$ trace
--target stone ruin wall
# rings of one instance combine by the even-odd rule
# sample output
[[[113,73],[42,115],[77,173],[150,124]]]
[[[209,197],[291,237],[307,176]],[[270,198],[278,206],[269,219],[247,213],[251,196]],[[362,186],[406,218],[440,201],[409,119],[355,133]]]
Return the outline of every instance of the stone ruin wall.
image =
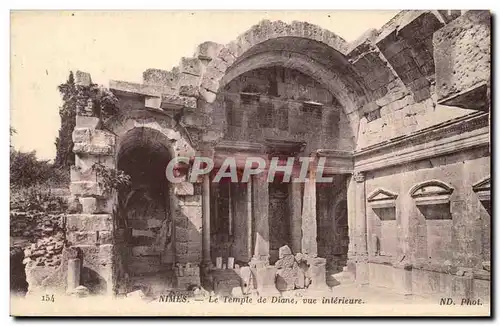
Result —
[[[196,152],[201,153],[226,136],[227,114],[223,115],[222,123],[213,123],[224,100],[219,86],[229,84],[230,93],[239,84],[224,80],[232,65],[245,58],[244,54],[255,46],[280,37],[298,37],[320,42],[337,51],[349,64],[348,68],[336,66],[332,76],[327,71],[304,64],[300,67],[304,73],[316,77],[323,86],[331,76],[331,88],[342,110],[339,125],[349,131],[338,135],[346,136],[353,148],[354,173],[362,172],[365,176],[349,183],[348,195],[364,199],[373,191],[386,187],[397,196],[396,221],[380,221],[368,207],[366,214],[368,218],[367,235],[360,234],[352,217],[360,214],[356,203],[348,201],[349,223],[350,255],[355,264],[363,267],[367,260],[361,260],[364,237],[371,261],[368,269],[358,268],[355,272],[357,278],[375,285],[388,286],[401,274],[395,270],[385,271],[394,263],[375,257],[383,252],[393,259],[404,253],[416,268],[418,259],[431,252],[448,263],[476,268],[481,259],[470,257],[465,251],[482,252],[485,262],[489,252],[485,241],[467,241],[471,236],[484,238],[487,222],[471,222],[471,216],[485,216],[480,204],[471,192],[472,185],[489,176],[488,119],[477,110],[489,111],[490,37],[490,16],[488,12],[470,11],[403,11],[378,30],[370,30],[359,39],[349,44],[331,32],[307,23],[260,22],[227,46],[208,41],[199,45],[193,57],[181,59],[180,65],[170,70],[149,69],[143,73],[143,85],[112,80],[110,87],[120,100],[121,115],[118,129],[124,130],[138,124],[158,129],[171,140],[188,143]],[[77,169],[72,172],[71,194],[78,196],[83,206],[82,214],[68,216],[68,240],[80,249],[84,267],[96,272],[104,281],[107,294],[115,291],[119,276],[118,247],[112,240],[116,232],[111,217],[113,200],[101,193],[91,176],[85,174],[92,162],[102,161],[109,166],[114,166],[120,133],[102,130],[100,119],[79,114],[74,136]],[[414,206],[403,204],[410,200],[407,192],[417,184],[430,179],[438,179],[454,188],[450,199],[453,222],[445,221],[439,228],[439,234],[447,234],[443,239],[460,253],[451,257],[434,249],[444,244],[437,241],[431,223],[425,222]],[[176,209],[201,228],[201,200],[194,190],[200,186],[195,184],[176,192],[179,200]],[[419,272],[432,269],[427,261],[425,269],[404,270],[402,291],[419,292],[423,279],[436,276]],[[172,136],[177,130],[157,125],[162,121],[143,109],[155,111],[159,109],[171,117],[183,107],[181,136]],[[189,265],[199,266],[199,256],[190,253],[200,251],[200,241],[195,239],[191,246],[189,241],[176,247],[177,258]],[[475,142],[459,139],[447,148],[438,138],[459,137],[457,130],[467,130]],[[426,160],[425,142],[442,146],[441,156]],[[457,280],[445,280],[436,287],[446,287]],[[348,145],[339,138],[338,149],[349,149]],[[468,292],[459,286],[449,290],[453,293]],[[453,152],[464,146],[468,149],[459,155]],[[399,237],[385,237],[395,230],[399,232]],[[479,288],[487,286],[473,278]],[[183,148],[175,147],[177,155],[183,152]],[[399,186],[389,180],[400,179]],[[331,100],[325,91],[323,100]],[[414,281],[406,281],[413,272]],[[389,279],[378,280],[384,273]],[[86,75],[77,77],[85,83]],[[372,243],[372,236],[382,238]]]

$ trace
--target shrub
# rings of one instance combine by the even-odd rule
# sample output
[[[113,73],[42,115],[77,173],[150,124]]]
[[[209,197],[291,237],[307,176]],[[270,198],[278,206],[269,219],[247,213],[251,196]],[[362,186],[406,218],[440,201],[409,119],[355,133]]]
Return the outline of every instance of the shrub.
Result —
[[[67,187],[69,183],[69,170],[55,167],[54,165],[45,160],[37,160],[35,151],[29,152],[22,152],[17,150],[11,149],[10,154],[10,183],[12,187],[29,187],[39,185],[48,185],[56,187],[59,186]]]
[[[10,209],[13,210],[28,212],[26,211],[38,211],[58,213],[66,212],[67,207],[67,203],[65,199],[52,193],[50,188],[37,185],[39,186],[23,187],[11,187],[10,202]]]

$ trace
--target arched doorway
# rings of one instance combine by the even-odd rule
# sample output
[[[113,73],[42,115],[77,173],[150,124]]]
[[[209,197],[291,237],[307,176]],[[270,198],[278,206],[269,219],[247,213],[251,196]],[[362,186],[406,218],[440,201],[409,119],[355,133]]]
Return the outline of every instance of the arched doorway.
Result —
[[[172,285],[171,274],[174,261],[173,216],[171,212],[171,187],[165,176],[165,169],[171,158],[168,146],[168,139],[157,130],[143,127],[137,127],[128,131],[122,138],[117,156],[117,168],[123,171],[131,177],[131,184],[130,188],[118,194],[118,202],[120,206],[121,221],[126,230],[125,241],[125,252],[122,256],[124,262],[123,266],[130,279],[130,285],[132,289],[137,288],[148,291],[155,286],[163,287]]]

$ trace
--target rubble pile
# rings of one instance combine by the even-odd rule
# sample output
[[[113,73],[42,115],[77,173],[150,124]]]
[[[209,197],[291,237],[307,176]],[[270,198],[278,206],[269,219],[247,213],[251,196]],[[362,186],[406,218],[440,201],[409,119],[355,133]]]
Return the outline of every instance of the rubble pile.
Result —
[[[37,242],[32,244],[24,249],[24,257],[23,263],[26,264],[33,260],[36,264],[36,266],[42,266],[57,267],[61,264],[62,252],[64,245],[64,234],[62,231],[52,236],[48,237],[37,240]]]
[[[54,214],[38,211],[30,211],[26,212],[14,211],[10,215],[10,231],[11,237],[16,237],[23,238],[31,242],[23,247],[24,251],[24,256],[23,265],[33,260],[36,266],[44,266],[55,267],[60,266],[62,250],[64,246],[65,233],[64,232],[65,214]]]

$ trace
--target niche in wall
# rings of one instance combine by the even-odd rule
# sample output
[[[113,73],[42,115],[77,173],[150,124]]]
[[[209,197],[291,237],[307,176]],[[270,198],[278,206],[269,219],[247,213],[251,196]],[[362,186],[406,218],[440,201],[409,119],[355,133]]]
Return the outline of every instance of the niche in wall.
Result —
[[[490,197],[491,199],[490,190],[490,177],[488,177],[483,179],[477,183],[472,187],[473,191],[475,192],[481,203],[487,211],[490,216],[491,216],[491,204]]]
[[[443,220],[452,218],[450,206],[450,197],[453,191],[453,188],[445,183],[438,180],[432,180],[423,182],[413,187],[410,191],[410,195],[414,200],[418,208],[427,220]]]
[[[391,257],[397,253],[395,251],[398,246],[396,214],[396,200],[398,196],[397,194],[385,189],[379,188],[369,194],[367,198],[368,205],[372,210],[373,213],[378,217],[378,221],[374,219],[372,226],[371,235],[370,252],[372,256],[382,256]]]

